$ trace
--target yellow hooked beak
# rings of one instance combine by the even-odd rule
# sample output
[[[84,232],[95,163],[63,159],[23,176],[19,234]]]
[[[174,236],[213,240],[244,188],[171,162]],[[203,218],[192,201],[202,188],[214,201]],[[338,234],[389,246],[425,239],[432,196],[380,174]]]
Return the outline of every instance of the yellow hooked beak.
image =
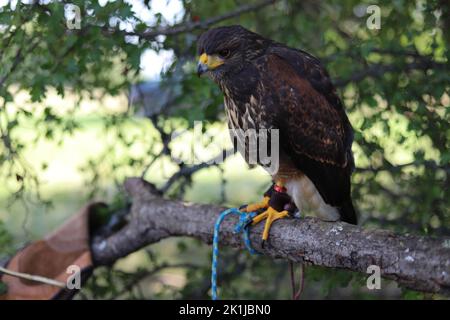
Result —
[[[199,58],[198,66],[197,68],[197,72],[198,76],[199,76],[208,71],[216,68],[224,63],[224,60],[217,55],[208,55],[204,52]]]

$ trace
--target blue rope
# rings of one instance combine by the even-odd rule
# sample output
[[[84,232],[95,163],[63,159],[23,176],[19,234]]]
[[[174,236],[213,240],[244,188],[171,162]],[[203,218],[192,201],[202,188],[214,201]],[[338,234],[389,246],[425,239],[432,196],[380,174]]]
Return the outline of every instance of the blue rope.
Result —
[[[211,282],[212,300],[218,300],[217,291],[217,264],[219,252],[219,238],[220,226],[223,221],[225,217],[231,214],[239,215],[239,223],[235,226],[234,233],[243,233],[244,242],[247,249],[251,254],[258,254],[258,252],[252,248],[251,243],[249,236],[249,231],[246,227],[251,220],[257,215],[254,211],[249,213],[240,211],[236,208],[232,208],[226,210],[221,213],[215,224],[214,231],[213,241],[212,264]]]

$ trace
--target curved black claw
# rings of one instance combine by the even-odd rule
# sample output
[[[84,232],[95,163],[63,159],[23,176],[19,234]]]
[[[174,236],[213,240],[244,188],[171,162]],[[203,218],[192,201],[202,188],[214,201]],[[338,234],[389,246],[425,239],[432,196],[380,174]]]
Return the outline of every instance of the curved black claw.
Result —
[[[301,210],[300,212],[297,208],[296,210],[291,213],[290,211],[289,215],[291,218],[300,219],[302,217],[301,212]]]
[[[266,240],[262,240],[261,243],[261,248],[264,249],[265,247]]]

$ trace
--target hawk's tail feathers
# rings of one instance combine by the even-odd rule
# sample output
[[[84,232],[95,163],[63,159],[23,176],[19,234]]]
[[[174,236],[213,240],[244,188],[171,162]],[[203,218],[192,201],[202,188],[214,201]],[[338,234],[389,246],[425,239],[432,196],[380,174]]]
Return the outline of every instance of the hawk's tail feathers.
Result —
[[[339,210],[341,221],[356,225],[357,223],[357,214],[355,210],[351,199],[349,198],[348,200],[344,202],[342,206],[339,209]]]

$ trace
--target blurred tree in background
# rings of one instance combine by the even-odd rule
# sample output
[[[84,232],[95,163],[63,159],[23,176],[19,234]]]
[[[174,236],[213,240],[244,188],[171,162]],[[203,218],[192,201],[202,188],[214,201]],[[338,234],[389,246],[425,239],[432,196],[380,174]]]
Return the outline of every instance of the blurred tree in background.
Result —
[[[28,241],[41,236],[62,222],[89,199],[104,199],[111,204],[111,213],[127,201],[121,188],[124,177],[139,175],[155,184],[167,197],[234,206],[256,200],[271,181],[260,169],[249,169],[237,155],[216,166],[204,162],[218,155],[206,149],[199,155],[200,161],[194,164],[187,158],[195,121],[202,121],[202,129],[212,139],[227,139],[222,96],[215,84],[196,76],[196,39],[201,32],[211,26],[238,24],[285,44],[308,51],[323,60],[339,90],[355,131],[354,149],[357,170],[353,177],[353,194],[362,225],[428,235],[450,235],[450,105],[449,88],[450,4],[445,1],[312,1],[243,1],[132,0],[120,1],[0,1],[0,180],[0,258],[14,251]],[[191,239],[169,239],[118,261],[114,267],[98,269],[78,298],[207,298],[209,293],[209,247]],[[288,298],[290,290],[286,263],[231,250],[225,250],[220,278],[223,298]],[[392,297],[421,298],[425,295],[409,291],[400,292],[393,283],[377,293],[367,291],[363,275],[308,266],[306,273],[305,298],[347,297],[356,298]],[[370,29],[366,23],[370,15],[366,9],[371,4],[379,5],[381,15],[380,29]],[[81,8],[80,28],[69,29],[67,21],[73,21],[73,4]],[[155,73],[150,82],[145,70]]]

